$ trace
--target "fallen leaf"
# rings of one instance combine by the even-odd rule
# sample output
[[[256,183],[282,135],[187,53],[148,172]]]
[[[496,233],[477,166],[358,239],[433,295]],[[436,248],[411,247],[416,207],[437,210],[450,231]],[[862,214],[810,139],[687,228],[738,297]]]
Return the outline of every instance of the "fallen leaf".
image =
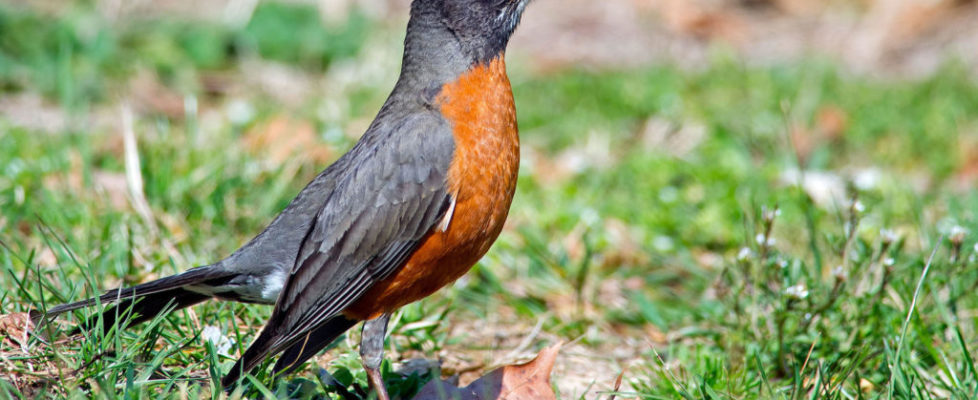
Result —
[[[111,205],[112,209],[119,210],[127,209],[129,206],[129,190],[124,173],[101,170],[96,170],[93,174],[93,182],[96,189],[103,197],[108,199],[107,204]]]
[[[969,134],[961,134],[958,143],[958,159],[962,160],[954,176],[956,189],[966,191],[976,186],[974,182],[978,182],[978,140],[972,138],[976,137],[970,134],[974,132],[968,132]]]
[[[425,385],[414,398],[414,400],[539,400],[557,399],[550,382],[550,375],[555,363],[561,345],[557,344],[540,351],[535,359],[525,364],[504,366],[493,371],[463,388],[459,388],[446,381],[434,380]]]
[[[317,141],[315,128],[310,122],[295,119],[285,116],[276,116],[267,123],[259,124],[248,132],[243,139],[243,143],[246,149],[254,154],[262,154],[275,164],[281,164],[290,159],[297,158],[311,161],[317,164],[322,164],[328,161],[332,156],[332,150],[327,146]]]
[[[604,229],[606,240],[611,244],[610,248],[602,252],[599,267],[601,269],[616,269],[624,265],[646,265],[648,256],[640,243],[642,240],[638,237],[637,230],[633,230],[632,227],[622,220],[614,218],[605,218]]]
[[[773,0],[773,4],[781,11],[793,15],[799,16],[812,15],[816,15],[824,10],[828,6],[827,2],[820,0]]]
[[[160,114],[173,119],[183,118],[185,113],[185,100],[184,96],[161,82],[155,73],[145,69],[138,72],[129,83],[131,100],[141,113]]]
[[[9,124],[43,132],[52,133],[61,132],[69,126],[69,119],[63,109],[47,103],[39,94],[25,92],[20,94],[10,94],[6,93],[0,97],[0,113]]]
[[[640,133],[640,140],[643,147],[648,151],[655,151],[679,158],[685,157],[697,148],[708,136],[707,128],[704,124],[693,121],[684,121],[680,123],[657,117],[653,117],[646,121]]]
[[[29,336],[28,334],[34,326],[29,314],[24,312],[0,315],[0,335],[2,335],[13,344],[26,348]]]
[[[660,11],[665,21],[674,31],[703,40],[721,39],[732,43],[741,42],[748,37],[748,26],[734,9],[725,8],[707,1],[671,0],[660,3],[662,7]]]
[[[876,7],[890,7],[893,17],[886,26],[887,32],[886,42],[891,48],[903,45],[924,35],[943,21],[947,21],[947,17],[952,13],[957,5],[955,0],[931,0],[924,1],[878,2]]]
[[[816,126],[820,132],[821,139],[828,141],[835,141],[841,139],[848,127],[848,122],[849,118],[847,112],[838,106],[832,105],[826,105],[819,109],[816,116]]]
[[[864,393],[870,393],[874,391],[875,389],[875,385],[870,381],[864,378],[860,378],[859,385],[860,390]]]
[[[801,125],[797,124],[791,124],[793,125],[790,129],[790,136],[792,145],[799,162],[803,165],[807,164],[810,156],[820,143],[820,139],[813,134],[812,131]]]
[[[622,370],[617,377],[614,384],[613,394],[610,396],[609,400],[615,400],[617,396],[617,392],[619,392],[623,381],[623,379],[625,372],[626,371]]]

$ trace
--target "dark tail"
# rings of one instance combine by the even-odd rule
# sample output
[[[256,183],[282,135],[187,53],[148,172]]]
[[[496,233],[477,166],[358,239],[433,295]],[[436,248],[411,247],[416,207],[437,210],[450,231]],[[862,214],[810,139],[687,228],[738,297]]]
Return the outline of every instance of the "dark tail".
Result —
[[[97,313],[91,316],[82,324],[69,333],[73,335],[84,331],[88,331],[97,327],[100,319],[103,327],[103,332],[107,332],[115,325],[117,321],[121,321],[119,329],[151,320],[158,315],[174,311],[194,305],[209,299],[209,295],[194,292],[184,289],[179,288],[147,295],[140,295],[124,299],[114,306],[102,312],[100,317]]]
[[[292,372],[309,359],[331,344],[346,331],[360,321],[345,318],[341,315],[337,315],[288,346],[274,366],[273,370],[276,375]],[[262,333],[222,379],[222,385],[226,388],[231,388],[240,378],[244,374],[250,371],[267,358],[275,354],[279,350],[270,348],[277,335]]]
[[[209,295],[194,292],[183,288],[188,285],[209,283],[224,280],[234,275],[212,266],[193,268],[181,274],[163,278],[128,288],[114,289],[100,296],[77,302],[55,306],[42,313],[38,312],[30,314],[36,327],[59,314],[101,303],[119,303],[100,314],[104,328],[107,332],[120,317],[123,321],[129,315],[128,324],[134,324],[150,320],[162,313],[172,311],[190,306],[208,299]],[[91,317],[72,333],[93,328],[98,322],[100,316],[96,315]]]
[[[273,368],[274,374],[286,374],[294,371],[310,358],[314,356],[334,342],[340,336],[349,329],[353,327],[359,321],[346,318],[340,315],[329,320],[321,326],[311,332],[299,342],[293,345],[283,352]]]

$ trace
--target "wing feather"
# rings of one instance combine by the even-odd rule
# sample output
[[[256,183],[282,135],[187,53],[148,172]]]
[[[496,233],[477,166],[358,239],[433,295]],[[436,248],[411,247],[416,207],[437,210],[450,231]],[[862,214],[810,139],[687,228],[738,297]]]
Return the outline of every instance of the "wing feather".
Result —
[[[266,357],[291,345],[350,305],[375,283],[389,276],[406,261],[450,209],[451,200],[446,188],[446,180],[454,149],[454,142],[448,122],[434,113],[407,116],[397,126],[373,127],[347,156],[355,157],[344,164],[350,169],[339,178],[334,189],[317,215],[299,250],[298,257],[266,327],[235,367],[246,371]]]

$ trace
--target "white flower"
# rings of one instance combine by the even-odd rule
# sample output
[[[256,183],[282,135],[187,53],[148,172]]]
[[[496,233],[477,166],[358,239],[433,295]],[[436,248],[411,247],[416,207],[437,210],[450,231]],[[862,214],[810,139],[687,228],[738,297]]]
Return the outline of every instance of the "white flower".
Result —
[[[969,232],[969,230],[959,225],[955,225],[951,227],[949,233],[949,237],[952,242],[959,244],[963,241],[965,237]]]
[[[804,284],[796,284],[798,285],[791,286],[785,289],[785,294],[789,297],[793,299],[800,300],[804,299],[808,297],[809,292],[807,288]]]
[[[654,238],[652,242],[652,246],[657,250],[661,252],[667,252],[673,250],[674,246],[674,242],[672,238],[668,236],[663,235],[659,235]]]
[[[891,266],[895,264],[895,260],[893,258],[889,257],[885,258],[882,262],[884,266]]]
[[[836,266],[832,271],[832,274],[835,279],[841,282],[842,281],[846,281],[848,278],[848,273],[843,266],[839,265],[840,266]]]
[[[753,256],[753,252],[750,248],[745,246],[740,249],[737,255],[737,260],[740,261],[746,261],[752,257]]]
[[[865,169],[857,171],[852,175],[852,181],[854,185],[857,188],[862,191],[866,191],[874,189],[878,187],[883,177],[882,171],[874,168],[870,169]]]
[[[897,232],[890,229],[884,228],[880,230],[880,235],[884,243],[891,244],[899,240],[901,236]]]
[[[234,340],[224,335],[219,327],[208,325],[204,327],[201,335],[204,340],[212,343],[218,355],[229,356],[229,351],[234,344]]]
[[[679,198],[680,193],[678,189],[672,186],[664,186],[659,192],[659,200],[664,203],[670,204],[676,202]]]
[[[758,234],[755,236],[755,240],[758,245],[763,246],[771,247],[775,245],[776,241],[776,239],[772,237],[767,237],[766,238],[764,234]]]
[[[855,200],[852,204],[852,209],[857,213],[862,213],[865,211],[865,207],[863,203],[859,200]]]
[[[246,124],[253,120],[255,116],[255,111],[252,105],[246,101],[238,99],[236,99],[227,104],[225,108],[228,119],[234,125],[238,125],[238,126]]]
[[[601,216],[597,211],[592,208],[584,208],[580,213],[580,220],[587,226],[594,226],[601,221]]]

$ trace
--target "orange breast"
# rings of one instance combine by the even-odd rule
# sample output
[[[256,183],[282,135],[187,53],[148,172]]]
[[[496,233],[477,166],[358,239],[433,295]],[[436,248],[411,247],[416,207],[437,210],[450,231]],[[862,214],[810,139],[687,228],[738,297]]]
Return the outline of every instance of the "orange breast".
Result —
[[[370,319],[427,296],[462,276],[486,253],[501,231],[515,191],[519,160],[519,143],[514,101],[502,54],[487,65],[476,66],[453,83],[445,85],[437,97],[441,113],[452,123],[455,148],[447,179],[448,189],[457,201],[447,230],[433,232],[409,259],[406,264],[391,277],[377,284],[343,313],[349,317],[360,319]]]

